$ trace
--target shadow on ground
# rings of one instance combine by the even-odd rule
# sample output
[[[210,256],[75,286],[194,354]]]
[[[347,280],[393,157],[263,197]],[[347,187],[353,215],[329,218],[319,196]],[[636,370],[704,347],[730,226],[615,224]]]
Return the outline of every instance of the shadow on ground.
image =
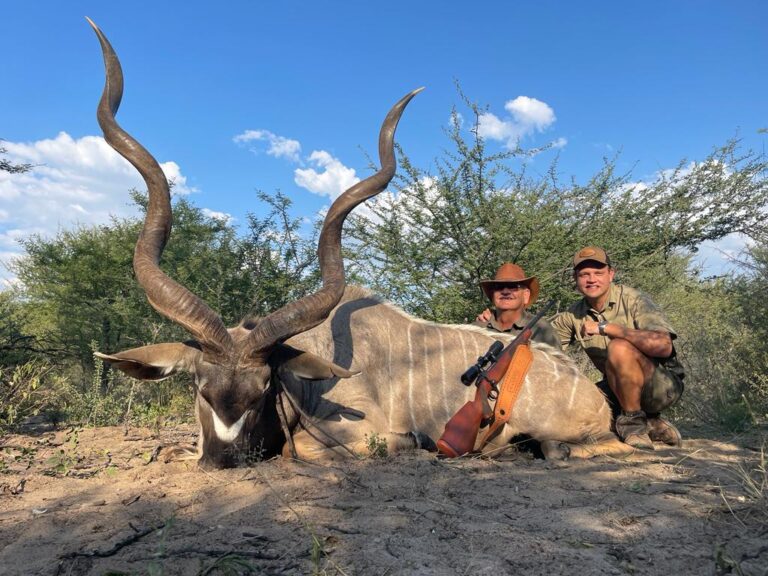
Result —
[[[768,506],[746,489],[740,470],[749,471],[757,462],[759,441],[735,443],[702,438],[687,440],[683,448],[637,454],[623,461],[607,458],[554,464],[512,451],[500,462],[476,459],[438,460],[428,453],[323,466],[277,459],[231,470],[203,472],[192,462],[162,463],[161,447],[195,440],[192,428],[180,427],[158,431],[109,428],[51,432],[3,438],[3,473],[0,477],[0,561],[4,574],[289,574],[434,575],[457,574],[763,574],[768,562]]]

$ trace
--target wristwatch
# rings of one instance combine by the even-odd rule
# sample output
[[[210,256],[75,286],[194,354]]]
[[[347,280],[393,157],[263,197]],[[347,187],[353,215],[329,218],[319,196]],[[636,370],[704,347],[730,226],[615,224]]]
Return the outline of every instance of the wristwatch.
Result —
[[[605,336],[605,329],[608,323],[607,321],[603,320],[598,323],[598,327],[599,333],[600,335]]]

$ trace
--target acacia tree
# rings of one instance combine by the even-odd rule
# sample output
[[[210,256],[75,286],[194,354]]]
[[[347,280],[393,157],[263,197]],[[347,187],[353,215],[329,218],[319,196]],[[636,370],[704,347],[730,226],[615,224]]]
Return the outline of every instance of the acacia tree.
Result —
[[[674,274],[669,259],[689,256],[703,241],[719,239],[734,232],[756,235],[764,231],[763,216],[768,200],[768,182],[763,175],[768,164],[763,156],[741,151],[736,140],[717,148],[701,162],[683,162],[651,183],[632,183],[631,174],[617,174],[615,160],[610,160],[585,184],[560,182],[555,161],[545,177],[533,177],[526,172],[525,156],[539,151],[516,150],[490,154],[478,131],[481,109],[471,104],[474,123],[467,134],[462,128],[455,111],[448,133],[452,149],[435,161],[435,173],[416,168],[400,150],[401,168],[394,192],[369,202],[370,215],[353,214],[348,231],[357,243],[349,253],[367,284],[415,314],[439,321],[460,322],[472,319],[485,304],[477,282],[491,276],[501,261],[514,261],[541,278],[543,295],[559,299],[564,307],[576,298],[572,290],[568,263],[573,252],[585,244],[603,245],[612,255],[625,279],[643,289],[660,289]]]
[[[54,239],[35,235],[21,240],[25,254],[11,266],[21,284],[12,301],[24,306],[28,314],[25,328],[61,358],[74,360],[88,370],[92,365],[92,342],[102,351],[112,351],[159,341],[183,340],[189,336],[177,326],[163,319],[149,305],[133,274],[132,262],[134,246],[142,224],[142,218],[113,219],[109,224],[60,231]],[[314,233],[307,239],[298,232],[302,221],[289,215],[290,201],[279,193],[274,196],[260,195],[273,209],[262,220],[250,214],[248,233],[241,237],[230,221],[209,217],[183,197],[174,198],[174,227],[161,263],[166,273],[203,299],[220,314],[226,325],[233,325],[247,315],[263,315],[315,288],[319,283]],[[142,211],[146,209],[146,195],[133,191],[132,198]]]
[[[249,305],[242,310],[241,318],[246,313],[256,316],[263,316],[318,289],[321,281],[316,251],[320,222],[316,221],[309,234],[303,233],[303,219],[290,216],[292,201],[279,191],[272,195],[259,192],[258,197],[271,209],[263,219],[250,212],[247,217],[247,232],[242,239],[243,253],[243,262],[252,292],[244,304]]]
[[[52,348],[59,350],[62,357],[75,360],[88,369],[92,364],[92,341],[102,350],[113,350],[163,340],[185,338],[172,323],[165,323],[148,304],[133,275],[132,262],[134,246],[141,226],[139,218],[112,219],[110,224],[61,231],[52,239],[36,235],[21,240],[25,254],[11,265],[21,285],[19,296],[29,313],[29,329]],[[206,216],[184,198],[177,198],[174,203],[175,224],[172,239],[164,255],[163,265],[167,271],[208,301],[228,318],[234,314],[230,296],[242,281],[242,256],[235,231],[228,223]],[[134,193],[134,200],[143,208],[146,200],[143,195]]]

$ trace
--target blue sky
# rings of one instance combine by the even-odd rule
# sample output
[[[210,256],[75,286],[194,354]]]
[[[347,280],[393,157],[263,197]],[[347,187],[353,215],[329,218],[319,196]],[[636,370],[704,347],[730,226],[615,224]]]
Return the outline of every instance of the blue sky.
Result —
[[[460,105],[455,81],[470,98],[490,108],[485,125],[489,146],[501,149],[518,139],[524,147],[556,143],[562,178],[584,181],[602,164],[602,158],[620,152],[619,166],[643,181],[685,159],[698,160],[731,137],[742,136],[745,147],[764,151],[767,136],[757,131],[768,126],[768,3],[760,0],[706,1],[583,2],[563,1],[511,2],[394,1],[376,3],[331,1],[129,2],[4,0],[0,22],[0,133],[8,159],[37,165],[31,175],[0,175],[0,260],[18,254],[16,239],[33,233],[52,234],[75,225],[99,223],[130,212],[128,188],[143,186],[134,171],[104,145],[94,114],[103,84],[103,67],[98,41],[83,17],[90,16],[108,36],[122,61],[126,84],[118,121],[145,145],[198,206],[243,222],[246,211],[260,212],[255,190],[285,192],[294,202],[296,214],[312,216],[345,186],[368,174],[366,154],[375,152],[378,128],[389,107],[405,93],[422,85],[427,88],[409,105],[398,131],[398,140],[417,165],[427,168],[448,143],[443,133],[453,105]],[[536,157],[531,168],[546,171],[554,151]],[[720,266],[716,250],[704,250],[708,266]],[[734,238],[720,247],[736,250],[741,242]]]

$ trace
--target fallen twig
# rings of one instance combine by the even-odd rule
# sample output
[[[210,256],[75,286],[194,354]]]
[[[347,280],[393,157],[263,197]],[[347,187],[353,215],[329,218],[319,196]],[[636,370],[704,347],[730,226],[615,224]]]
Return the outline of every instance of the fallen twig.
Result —
[[[160,530],[166,526],[165,521],[161,524],[153,527],[144,528],[139,530],[130,536],[116,543],[110,548],[104,551],[98,550],[94,550],[87,552],[70,552],[59,556],[59,559],[70,559],[78,557],[94,557],[103,558],[112,556],[125,547],[134,543],[150,533]]]

